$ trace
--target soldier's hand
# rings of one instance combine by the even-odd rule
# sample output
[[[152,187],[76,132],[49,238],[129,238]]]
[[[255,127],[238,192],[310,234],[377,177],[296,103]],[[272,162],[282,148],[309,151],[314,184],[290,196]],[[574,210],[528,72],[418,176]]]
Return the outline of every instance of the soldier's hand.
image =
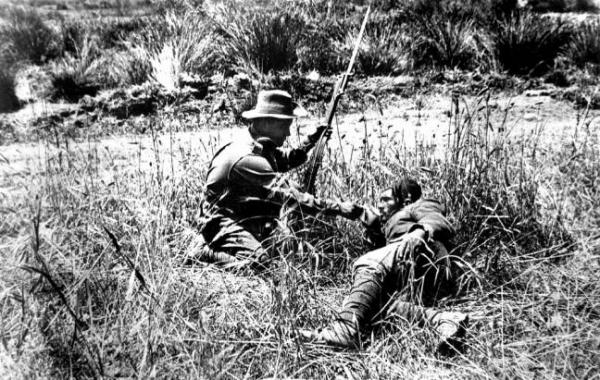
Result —
[[[330,129],[328,125],[321,125],[316,128],[314,132],[313,132],[307,136],[308,140],[313,144],[317,143],[321,135],[323,135],[327,138],[331,137],[332,132],[332,128],[331,127]]]
[[[356,204],[352,202],[340,202],[339,205],[340,215],[344,217],[349,219],[354,220],[360,217],[364,210],[364,208],[360,205]]]

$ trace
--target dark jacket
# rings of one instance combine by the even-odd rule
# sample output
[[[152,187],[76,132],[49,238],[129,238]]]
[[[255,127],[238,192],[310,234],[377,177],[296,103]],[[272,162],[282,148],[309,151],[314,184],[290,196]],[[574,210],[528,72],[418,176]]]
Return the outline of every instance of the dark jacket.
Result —
[[[417,228],[423,228],[430,233],[429,238],[440,242],[447,246],[449,241],[455,234],[455,230],[445,217],[445,207],[435,200],[422,198],[409,205],[404,207],[393,214],[385,224],[381,225],[381,218],[377,213],[372,210],[366,209],[361,218],[362,222],[367,228],[368,237],[376,247],[380,247],[395,241]]]
[[[211,161],[207,175],[204,210],[206,219],[205,224],[210,224],[212,219],[226,217],[240,223],[272,223],[279,215],[283,204],[297,205],[302,212],[311,213],[322,212],[332,214],[337,214],[340,208],[338,203],[316,198],[310,194],[301,192],[294,184],[284,182],[279,174],[299,166],[307,160],[307,153],[313,145],[306,141],[297,149],[284,149],[276,147],[269,139],[255,140],[248,134],[237,140],[229,143],[219,149]]]

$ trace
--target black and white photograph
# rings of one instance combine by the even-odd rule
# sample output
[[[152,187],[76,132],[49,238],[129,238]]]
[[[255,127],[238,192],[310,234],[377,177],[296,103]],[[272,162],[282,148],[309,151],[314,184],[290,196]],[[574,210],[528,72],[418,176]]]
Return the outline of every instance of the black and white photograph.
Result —
[[[330,379],[334,380],[543,379],[600,380],[600,0],[0,0],[0,379]]]

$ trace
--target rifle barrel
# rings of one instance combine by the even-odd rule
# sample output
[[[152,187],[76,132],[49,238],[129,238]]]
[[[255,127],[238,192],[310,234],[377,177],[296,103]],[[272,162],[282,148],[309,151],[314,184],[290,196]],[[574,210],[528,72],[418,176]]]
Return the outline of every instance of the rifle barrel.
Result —
[[[359,34],[357,37],[353,52],[346,74],[347,76],[351,75],[351,71],[356,59],[360,47],[360,43],[364,34],[368,20],[368,19],[371,9],[370,5],[369,5],[359,32]],[[345,88],[345,84],[344,82],[344,86]]]

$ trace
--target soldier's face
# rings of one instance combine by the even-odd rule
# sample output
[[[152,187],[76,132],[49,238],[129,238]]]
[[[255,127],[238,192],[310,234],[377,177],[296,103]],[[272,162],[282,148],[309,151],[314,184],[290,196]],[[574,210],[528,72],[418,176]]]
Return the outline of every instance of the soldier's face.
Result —
[[[388,220],[394,212],[398,209],[399,205],[393,196],[391,189],[386,189],[380,196],[379,201],[377,206],[379,210],[381,216],[381,220],[384,222]]]
[[[263,124],[261,123],[259,132],[265,137],[267,137],[273,141],[275,145],[279,147],[283,145],[285,141],[290,135],[290,128],[293,120],[289,119],[277,119],[271,118],[269,119],[265,119]]]

